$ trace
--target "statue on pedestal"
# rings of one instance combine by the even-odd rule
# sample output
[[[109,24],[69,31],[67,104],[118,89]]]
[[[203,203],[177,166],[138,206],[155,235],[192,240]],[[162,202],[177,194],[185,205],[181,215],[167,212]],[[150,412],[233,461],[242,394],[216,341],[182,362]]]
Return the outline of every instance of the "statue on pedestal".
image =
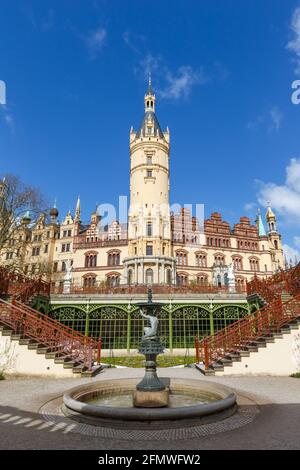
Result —
[[[70,293],[72,280],[73,275],[72,273],[73,269],[73,265],[71,261],[72,260],[68,260],[66,264],[66,272],[64,278],[63,289],[63,293]]]

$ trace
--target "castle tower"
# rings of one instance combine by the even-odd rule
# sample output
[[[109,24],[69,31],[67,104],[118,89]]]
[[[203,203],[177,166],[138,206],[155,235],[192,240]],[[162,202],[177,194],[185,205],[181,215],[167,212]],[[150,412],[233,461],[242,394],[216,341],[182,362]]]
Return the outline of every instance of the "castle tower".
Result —
[[[127,283],[147,284],[160,283],[175,283],[175,261],[171,256],[171,239],[169,193],[169,165],[170,137],[169,130],[162,131],[155,113],[155,105],[156,99],[152,89],[151,80],[149,76],[149,86],[144,98],[145,112],[141,125],[137,131],[130,129],[130,204],[128,220],[128,259],[124,260]]]
[[[269,204],[266,215],[266,220],[268,228],[267,234],[272,257],[273,271],[277,272],[279,268],[284,269],[285,265],[283,251],[282,249],[281,236],[277,230],[276,217]]]

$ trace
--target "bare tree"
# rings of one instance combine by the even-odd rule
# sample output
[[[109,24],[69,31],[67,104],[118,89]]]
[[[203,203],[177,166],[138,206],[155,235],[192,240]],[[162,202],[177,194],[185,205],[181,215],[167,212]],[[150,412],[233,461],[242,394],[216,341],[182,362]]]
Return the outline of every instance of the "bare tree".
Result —
[[[46,204],[44,199],[39,190],[29,185],[24,184],[17,176],[8,173],[0,184],[0,251],[10,249],[15,253],[19,251],[26,241],[23,235],[26,230],[23,221],[29,211],[30,217],[34,219],[41,213],[46,213]]]

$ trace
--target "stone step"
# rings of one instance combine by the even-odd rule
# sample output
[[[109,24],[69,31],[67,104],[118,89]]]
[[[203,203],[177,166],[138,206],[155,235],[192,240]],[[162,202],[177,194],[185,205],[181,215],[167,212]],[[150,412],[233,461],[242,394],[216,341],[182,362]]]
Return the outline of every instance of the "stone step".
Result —
[[[19,340],[19,344],[22,345],[26,345],[30,344],[31,340],[27,338],[22,338]]]
[[[36,354],[45,354],[50,351],[50,348],[45,346],[46,347],[42,347],[38,348],[36,352],[38,353]]]
[[[91,371],[85,370],[81,373],[81,376],[84,377],[92,377],[98,374],[104,368],[100,365],[95,365],[97,366],[93,366]]]
[[[13,333],[11,336],[11,340],[15,340],[19,341],[21,339],[21,335]]]
[[[13,334],[13,330],[11,330],[4,328],[2,331],[2,336],[11,336]]]
[[[63,368],[66,369],[73,369],[77,364],[78,366],[78,362],[77,362],[73,360],[69,360],[63,363]]]
[[[36,342],[32,342],[28,344],[28,349],[30,350],[34,350],[40,348],[38,347],[42,347],[45,346],[40,343]]]

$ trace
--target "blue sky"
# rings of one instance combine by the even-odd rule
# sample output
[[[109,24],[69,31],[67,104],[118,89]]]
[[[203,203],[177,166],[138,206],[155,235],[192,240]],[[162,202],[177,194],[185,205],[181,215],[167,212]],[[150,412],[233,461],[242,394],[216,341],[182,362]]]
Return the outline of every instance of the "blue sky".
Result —
[[[204,203],[206,217],[214,210],[220,211],[225,219],[234,224],[242,214],[254,218],[258,205],[263,209],[269,199],[277,213],[284,242],[292,256],[300,253],[300,160],[299,137],[300,107],[291,103],[291,83],[300,78],[300,0],[229,0],[173,1],[171,9],[169,1],[81,0],[0,0],[0,77],[7,85],[7,104],[0,107],[0,174],[11,172],[19,175],[24,181],[40,187],[51,202],[56,198],[61,217],[74,208],[79,193],[85,220],[98,202],[117,204],[119,195],[129,194],[129,131],[131,124],[136,129],[143,116],[143,102],[147,73],[150,69],[157,100],[156,111],[162,127],[169,126],[171,134],[171,203]]]

